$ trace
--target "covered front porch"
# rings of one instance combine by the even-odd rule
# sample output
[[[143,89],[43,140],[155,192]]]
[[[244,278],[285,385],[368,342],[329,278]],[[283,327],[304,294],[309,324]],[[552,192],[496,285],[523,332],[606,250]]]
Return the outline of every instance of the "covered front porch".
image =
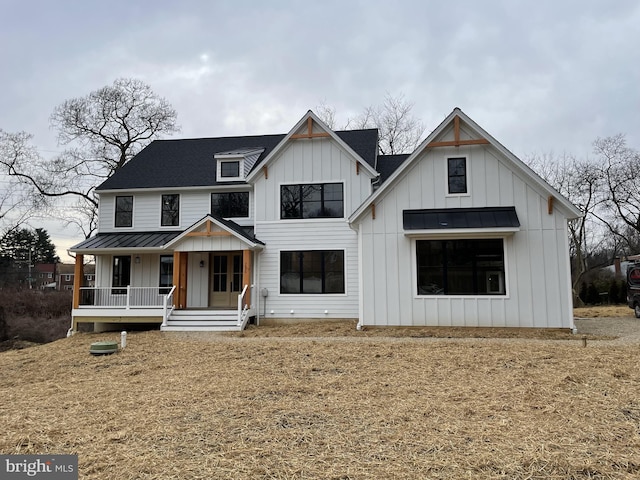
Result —
[[[92,254],[96,260],[96,286],[84,286],[74,281],[74,288],[71,332],[76,331],[79,323],[93,323],[95,330],[123,328],[120,324],[147,323],[159,324],[160,329],[178,331],[243,330],[250,318],[256,316],[256,309],[252,302],[255,297],[253,290],[255,257],[262,248],[262,243],[252,238],[238,227],[230,229],[228,221],[208,216],[190,228],[164,239],[148,234],[147,246],[140,245],[140,234],[100,234],[102,241],[94,242],[93,248],[82,248],[90,239],[74,247],[76,255],[75,279],[81,279],[85,255]],[[108,241],[118,244],[119,248],[105,249]]]

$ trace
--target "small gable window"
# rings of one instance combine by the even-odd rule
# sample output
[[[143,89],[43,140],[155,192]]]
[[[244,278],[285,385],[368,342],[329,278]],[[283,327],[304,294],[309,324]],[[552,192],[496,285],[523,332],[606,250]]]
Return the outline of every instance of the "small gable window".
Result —
[[[180,198],[179,194],[167,194],[162,196],[161,219],[161,226],[179,226],[179,210]]]
[[[220,161],[220,177],[225,178],[233,177],[235,178],[240,176],[240,161]]]
[[[448,176],[448,194],[464,194],[468,193],[467,184],[467,171],[466,158],[463,157],[447,158],[448,166],[447,174]]]
[[[133,211],[133,196],[116,196],[115,203],[115,227],[132,227]]]

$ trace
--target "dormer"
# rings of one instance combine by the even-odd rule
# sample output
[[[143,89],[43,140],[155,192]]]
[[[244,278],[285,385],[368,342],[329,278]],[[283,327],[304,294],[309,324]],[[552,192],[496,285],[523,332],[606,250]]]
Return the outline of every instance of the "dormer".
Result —
[[[216,178],[218,183],[244,181],[246,176],[265,149],[262,147],[255,147],[251,148],[245,148],[217,153],[213,156],[216,161]]]

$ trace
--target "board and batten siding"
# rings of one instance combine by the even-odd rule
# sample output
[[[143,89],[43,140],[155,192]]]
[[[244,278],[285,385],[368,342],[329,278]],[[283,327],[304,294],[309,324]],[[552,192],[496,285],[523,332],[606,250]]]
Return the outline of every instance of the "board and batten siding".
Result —
[[[371,193],[371,175],[362,168],[357,172],[355,159],[331,138],[317,138],[310,140],[298,140],[290,142],[268,166],[268,179],[263,174],[255,181],[255,236],[266,245],[258,257],[259,267],[259,283],[257,291],[267,288],[269,296],[260,299],[260,316],[265,319],[321,319],[358,318],[358,250],[357,233],[350,228],[346,219]],[[280,294],[280,251],[343,250],[345,266],[345,294]],[[280,186],[288,184],[306,184],[311,183],[343,183],[345,218],[333,219],[280,220]]]
[[[375,220],[369,212],[358,224],[362,251],[362,308],[360,321],[364,325],[397,325],[572,328],[568,248],[567,248],[567,218],[557,207],[548,215],[547,193],[538,186],[527,181],[527,176],[493,147],[475,146],[462,146],[455,148],[435,148],[422,153],[402,175],[398,182],[376,201]],[[498,206],[515,206],[521,225],[518,232],[504,236],[506,296],[418,296],[415,250],[416,237],[404,235],[402,210]],[[447,157],[467,157],[468,195],[447,195]],[[417,238],[424,239],[435,238],[425,235]],[[455,233],[464,236],[464,230]]]
[[[259,238],[266,243],[266,248],[259,254],[260,272],[258,291],[267,288],[269,297],[260,299],[264,303],[260,311],[262,318],[292,319],[297,318],[358,318],[358,265],[357,234],[343,221],[315,220],[294,222],[286,227],[273,223],[260,225]],[[345,294],[280,294],[280,251],[301,251],[303,250],[344,250],[345,284]]]
[[[159,287],[160,273],[159,267],[161,255],[167,255],[172,256],[171,251],[164,254],[131,254],[131,287]],[[107,254],[95,256],[96,266],[96,287],[112,287],[112,273],[113,257],[118,255]],[[135,263],[136,256],[140,256],[140,263]],[[121,256],[128,256],[124,252]]]
[[[206,190],[180,190],[129,193],[125,192],[116,194],[112,193],[104,193],[100,195],[99,231],[102,233],[119,231],[152,231],[186,229],[209,213],[211,209],[211,194],[214,190],[208,189]],[[115,196],[131,195],[134,197],[133,216],[133,226],[129,228],[114,228],[115,212]],[[161,199],[163,194],[180,194],[180,214],[178,226],[161,226]],[[253,221],[253,208],[252,191],[249,195],[249,218],[232,218],[237,223],[243,225],[251,225]],[[215,190],[220,192],[237,190],[228,187],[221,187]],[[247,186],[242,186],[237,189],[246,191]]]

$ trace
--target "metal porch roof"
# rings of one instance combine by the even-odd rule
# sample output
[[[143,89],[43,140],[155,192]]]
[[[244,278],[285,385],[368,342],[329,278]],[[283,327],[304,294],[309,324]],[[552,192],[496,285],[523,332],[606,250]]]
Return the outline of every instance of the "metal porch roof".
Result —
[[[520,224],[514,207],[483,207],[479,208],[462,208],[407,210],[403,210],[403,225],[405,230],[427,230],[450,229],[477,229],[518,228]]]

